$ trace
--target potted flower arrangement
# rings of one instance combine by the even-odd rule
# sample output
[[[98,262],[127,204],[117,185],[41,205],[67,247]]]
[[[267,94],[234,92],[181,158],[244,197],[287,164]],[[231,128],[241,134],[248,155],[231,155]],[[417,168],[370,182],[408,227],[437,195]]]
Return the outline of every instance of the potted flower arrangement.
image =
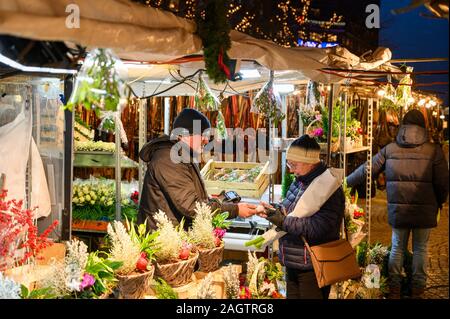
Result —
[[[241,285],[240,290],[239,299],[263,299],[272,298],[276,299],[283,298],[279,291],[279,283],[282,281],[283,275],[281,264],[277,263],[273,263],[262,257],[258,259],[255,252],[251,253],[249,250],[248,254],[249,260],[247,263],[247,272],[246,281],[247,285]]]
[[[58,224],[56,219],[43,233],[39,235],[37,225],[35,225],[34,210],[24,209],[22,200],[6,200],[7,190],[0,190],[0,271],[5,271],[6,275],[10,276],[17,281],[29,284],[35,279],[34,275],[41,267],[36,266],[36,261],[40,258],[39,256],[42,251],[53,244],[52,240],[48,238],[49,234],[55,229]]]
[[[158,246],[156,242],[157,232],[150,233],[146,231],[146,224],[140,224],[136,231],[135,225],[127,220],[126,223],[128,232],[122,222],[115,221],[108,225],[108,233],[111,243],[111,259],[122,263],[120,267],[115,271],[118,279],[119,297],[125,299],[136,299],[143,298],[150,290],[155,268],[152,263],[158,250]]]
[[[156,275],[164,279],[167,283],[173,287],[177,287],[189,283],[191,280],[198,257],[195,247],[189,242],[188,233],[183,229],[184,220],[176,228],[164,212],[160,211],[153,216],[156,221],[158,230],[158,235],[156,239],[159,249],[155,254],[156,260]]]
[[[193,222],[192,227],[189,231],[189,235],[190,241],[197,247],[199,254],[199,271],[205,272],[209,272],[217,270],[223,258],[224,245],[223,238],[230,223],[225,221],[228,217],[228,213],[214,214],[211,209],[207,204],[197,202],[195,210],[196,213]]]
[[[37,283],[37,289],[29,293],[27,289],[22,289],[23,297],[37,295],[36,291],[46,292],[45,298],[59,298],[63,299],[72,298],[105,298],[110,295],[118,280],[114,276],[114,271],[121,266],[121,262],[111,261],[105,252],[105,257],[101,257],[102,252],[93,252],[88,254],[86,245],[81,241],[74,239],[66,243],[66,255],[63,260],[53,261],[45,277]]]

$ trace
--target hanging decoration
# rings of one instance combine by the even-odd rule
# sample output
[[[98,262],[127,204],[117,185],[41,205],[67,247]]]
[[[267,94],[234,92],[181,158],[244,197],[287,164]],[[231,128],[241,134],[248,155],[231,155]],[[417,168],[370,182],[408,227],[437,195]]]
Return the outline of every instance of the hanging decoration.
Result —
[[[413,71],[413,67],[406,67],[406,72],[407,72],[404,77],[400,80],[396,90],[395,92],[395,96],[398,106],[399,107],[403,107],[406,111],[408,108],[414,101],[412,94],[412,84],[413,82],[409,73]]]
[[[380,90],[384,93],[380,102],[380,110],[386,111],[390,111],[392,110],[396,112],[398,111],[398,108],[396,98],[396,91],[393,85],[392,85],[390,77],[388,77],[388,82],[385,86],[385,87]]]
[[[319,85],[318,83],[313,81],[309,81],[307,87],[307,99],[306,106],[308,109],[312,109],[314,110],[316,106],[320,104],[320,98]]]
[[[121,142],[128,145],[128,141],[126,133],[118,112],[106,111],[101,111],[100,114],[101,121],[98,127],[98,130],[101,131],[109,133],[115,134],[115,123],[119,123],[120,136]]]
[[[100,110],[113,111],[117,110],[121,95],[124,89],[124,84],[119,76],[118,67],[121,62],[109,49],[93,49],[87,56],[80,71],[72,94],[66,106],[67,109],[72,110],[76,106],[81,105],[90,110],[95,110],[98,115]]]
[[[281,100],[279,94],[274,91],[273,78],[267,82],[257,94],[252,104],[251,111],[253,113],[262,114],[272,122],[276,126],[285,118],[285,114],[282,113],[281,106]]]
[[[228,136],[227,135],[225,124],[225,120],[222,113],[220,109],[220,103],[218,99],[212,92],[204,80],[201,72],[200,71],[197,86],[194,98],[195,106],[199,111],[204,112],[212,111],[213,112],[217,112],[217,119],[216,128],[219,138],[224,139]]]
[[[196,20],[198,28],[197,32],[202,40],[205,64],[209,78],[215,83],[224,83],[226,80],[232,78],[228,66],[229,58],[227,52],[231,47],[231,42],[229,34],[230,28],[227,18],[227,9],[226,0],[216,0],[214,1],[209,1],[206,5],[204,17],[201,14],[197,16]]]

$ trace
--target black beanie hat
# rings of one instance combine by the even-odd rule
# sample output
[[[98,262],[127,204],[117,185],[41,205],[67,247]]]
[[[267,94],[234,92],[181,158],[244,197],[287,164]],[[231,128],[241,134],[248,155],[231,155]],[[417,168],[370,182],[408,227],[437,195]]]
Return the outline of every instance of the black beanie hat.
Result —
[[[211,127],[209,120],[201,113],[195,109],[185,108],[179,114],[175,119],[173,125],[173,129],[179,128],[183,128],[187,130],[191,136],[194,133],[194,121],[200,121],[200,125],[201,131],[196,133],[201,134],[207,129]],[[195,126],[199,126],[196,123]]]
[[[406,113],[403,119],[402,123],[405,125],[415,125],[420,126],[424,128],[426,127],[424,115],[419,111],[420,110],[414,109]]]

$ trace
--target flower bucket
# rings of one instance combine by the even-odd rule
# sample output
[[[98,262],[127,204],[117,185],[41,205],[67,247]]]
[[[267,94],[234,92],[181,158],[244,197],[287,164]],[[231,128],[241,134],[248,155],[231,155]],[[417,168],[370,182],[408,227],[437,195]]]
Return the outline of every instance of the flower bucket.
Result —
[[[198,257],[198,253],[192,257],[187,260],[166,264],[156,264],[156,276],[160,277],[166,281],[170,286],[175,287],[181,286],[187,284],[192,280],[192,276]]]
[[[199,253],[199,271],[204,272],[211,272],[216,270],[219,269],[219,266],[223,259],[224,246],[223,242],[222,245],[218,247],[211,249],[202,249],[200,248],[198,249]]]
[[[141,299],[150,292],[151,285],[155,270],[155,266],[152,266],[151,270],[147,271],[147,272],[128,275],[126,276],[117,275],[118,280],[119,280],[118,284],[119,294],[119,299]]]

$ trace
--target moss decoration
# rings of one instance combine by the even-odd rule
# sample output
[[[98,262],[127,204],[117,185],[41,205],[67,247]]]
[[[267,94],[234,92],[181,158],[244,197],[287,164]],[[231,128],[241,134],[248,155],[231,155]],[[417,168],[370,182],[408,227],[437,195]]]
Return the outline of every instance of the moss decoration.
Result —
[[[229,58],[227,52],[231,47],[231,42],[229,34],[230,30],[231,29],[227,19],[227,0],[210,0],[206,5],[204,17],[200,16],[195,17],[198,28],[197,33],[202,40],[205,64],[209,78],[215,83],[225,83],[230,74],[227,75]]]

